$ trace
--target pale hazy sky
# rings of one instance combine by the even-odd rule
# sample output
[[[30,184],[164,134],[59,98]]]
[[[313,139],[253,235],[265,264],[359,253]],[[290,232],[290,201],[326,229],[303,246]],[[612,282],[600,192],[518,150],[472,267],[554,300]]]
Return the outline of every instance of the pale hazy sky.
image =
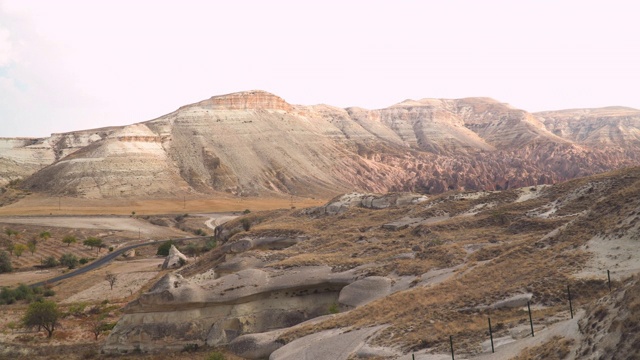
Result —
[[[620,105],[640,108],[640,98],[637,89],[640,84],[640,4],[636,1],[489,0],[393,1],[180,1],[0,0],[0,137],[47,136],[52,133],[134,123],[159,117],[181,106],[221,94],[259,88],[283,97],[288,103],[309,105],[323,103],[344,107],[382,108],[407,99],[488,96],[529,111]]]

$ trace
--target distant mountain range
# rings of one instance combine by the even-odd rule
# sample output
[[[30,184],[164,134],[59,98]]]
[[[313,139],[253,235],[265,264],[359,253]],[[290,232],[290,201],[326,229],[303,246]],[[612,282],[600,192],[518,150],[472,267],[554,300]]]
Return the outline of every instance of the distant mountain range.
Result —
[[[289,104],[279,97],[264,91],[248,91],[214,97],[179,109],[156,119],[131,125],[54,134],[47,138],[0,138],[0,185],[21,177],[24,189],[56,195],[96,198],[121,197],[173,197],[188,194],[208,194],[225,193],[242,196],[263,196],[291,194],[298,196],[329,196],[353,190],[373,192],[406,191],[438,193],[450,190],[490,190],[551,183],[640,164],[640,110],[622,107],[567,110],[529,113],[489,98],[407,100],[384,109],[340,108],[327,105],[302,106]]]

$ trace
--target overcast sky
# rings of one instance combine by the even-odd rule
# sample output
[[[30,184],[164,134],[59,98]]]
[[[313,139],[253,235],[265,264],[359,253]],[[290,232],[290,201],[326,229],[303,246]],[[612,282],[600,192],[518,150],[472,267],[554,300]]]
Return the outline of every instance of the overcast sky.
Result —
[[[638,1],[546,1],[542,0],[396,1],[141,1],[0,0],[0,137],[39,137],[52,133],[139,122],[159,117],[181,106],[221,94],[252,89],[268,90],[293,104],[329,104],[342,107],[382,108],[407,99],[487,96],[529,111],[619,105],[640,108],[640,26]]]

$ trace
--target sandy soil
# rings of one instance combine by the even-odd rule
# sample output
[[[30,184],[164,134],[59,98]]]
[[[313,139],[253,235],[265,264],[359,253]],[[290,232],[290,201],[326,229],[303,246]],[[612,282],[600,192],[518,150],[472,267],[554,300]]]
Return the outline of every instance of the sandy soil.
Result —
[[[607,270],[610,270],[611,280],[621,280],[637,273],[640,271],[640,259],[636,256],[640,251],[640,243],[637,239],[630,236],[623,236],[619,238],[613,237],[604,238],[597,236],[588,241],[583,250],[589,251],[592,255],[592,257],[581,272],[575,275],[580,278],[596,278],[607,279]]]
[[[139,233],[141,237],[150,238],[161,236],[166,238],[169,229],[165,227],[156,226],[145,221],[129,217],[85,217],[67,216],[63,217],[47,216],[39,216],[37,217],[0,217],[0,223],[13,224],[23,224],[80,229],[94,229],[115,230],[135,232]]]
[[[33,283],[45,280],[62,274],[62,269],[49,269],[47,270],[42,270],[30,271],[7,273],[0,274],[0,286],[14,286],[22,283],[26,284]]]

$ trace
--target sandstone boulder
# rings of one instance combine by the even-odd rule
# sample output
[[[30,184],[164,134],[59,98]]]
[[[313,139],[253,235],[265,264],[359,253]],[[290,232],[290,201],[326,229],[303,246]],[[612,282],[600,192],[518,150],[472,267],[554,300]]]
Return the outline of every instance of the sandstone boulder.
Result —
[[[250,359],[267,359],[271,353],[284,345],[276,340],[282,332],[283,334],[284,330],[276,330],[265,333],[242,335],[233,340],[229,345],[229,349],[235,354],[243,358]]]
[[[295,340],[274,351],[268,359],[272,360],[322,359],[346,360],[363,346],[368,338],[385,327],[378,326],[351,331],[347,331],[347,329],[336,329],[328,330],[312,334]]]
[[[491,305],[491,307],[495,309],[506,308],[514,308],[526,306],[531,299],[534,294],[528,293],[515,295],[506,299],[501,300]]]
[[[169,253],[162,265],[162,269],[178,268],[187,263],[189,259],[183,254],[173,245],[172,245],[169,251]]]
[[[361,306],[374,300],[388,295],[391,291],[391,286],[392,280],[386,277],[372,276],[354,282],[344,287],[340,293],[338,301],[342,304],[353,307]]]

